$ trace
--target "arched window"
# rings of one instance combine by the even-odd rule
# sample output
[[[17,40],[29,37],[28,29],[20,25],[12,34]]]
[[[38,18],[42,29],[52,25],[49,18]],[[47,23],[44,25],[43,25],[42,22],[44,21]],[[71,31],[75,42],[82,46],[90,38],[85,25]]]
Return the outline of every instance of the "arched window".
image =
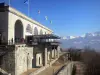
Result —
[[[19,20],[17,20],[15,24],[15,29],[14,27],[15,31],[15,42],[18,41],[23,38],[23,25],[21,21]],[[17,39],[17,40],[16,41],[16,39]]]
[[[38,30],[36,26],[34,29],[34,35],[38,35]]]
[[[32,28],[30,24],[28,24],[26,28],[26,32],[30,33],[31,35],[32,33]]]
[[[40,31],[40,35],[44,34],[43,33],[42,28]]]

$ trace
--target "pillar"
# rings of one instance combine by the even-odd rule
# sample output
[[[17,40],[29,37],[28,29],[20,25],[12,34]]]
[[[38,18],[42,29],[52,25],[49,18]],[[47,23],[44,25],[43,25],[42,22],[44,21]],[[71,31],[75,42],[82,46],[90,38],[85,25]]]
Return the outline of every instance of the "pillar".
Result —
[[[50,54],[52,54],[52,58],[54,58],[54,49],[52,49],[52,53]]]
[[[47,56],[48,58],[46,59],[50,60],[50,51],[47,52]]]
[[[45,54],[44,52],[45,56],[45,63],[44,63],[46,67],[47,63],[47,48],[45,48]]]
[[[56,48],[54,46],[54,58],[56,58]]]
[[[57,57],[59,58],[60,46],[58,46],[57,49]]]

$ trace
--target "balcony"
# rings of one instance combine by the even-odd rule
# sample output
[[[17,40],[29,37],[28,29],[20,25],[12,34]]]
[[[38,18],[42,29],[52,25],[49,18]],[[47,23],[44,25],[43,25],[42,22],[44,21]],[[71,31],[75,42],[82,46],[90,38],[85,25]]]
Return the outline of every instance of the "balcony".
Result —
[[[43,35],[38,35],[26,36],[26,40],[27,44],[33,45],[46,44],[55,45],[59,45],[61,43],[59,41],[60,37],[56,35],[52,34],[47,34]]]

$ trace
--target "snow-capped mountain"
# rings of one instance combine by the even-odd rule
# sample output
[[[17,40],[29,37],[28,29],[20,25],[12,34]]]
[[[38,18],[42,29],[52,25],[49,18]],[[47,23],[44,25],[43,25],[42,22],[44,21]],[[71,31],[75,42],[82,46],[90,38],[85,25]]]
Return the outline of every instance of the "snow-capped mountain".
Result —
[[[84,48],[86,46],[90,46],[91,48],[100,49],[100,31],[92,33],[87,33],[81,36],[68,36],[64,37],[65,39],[62,38],[61,41],[62,42],[61,46],[64,48],[76,47],[77,48]]]
[[[63,37],[62,38],[62,39],[66,39],[67,40],[77,38],[77,36],[65,36]]]

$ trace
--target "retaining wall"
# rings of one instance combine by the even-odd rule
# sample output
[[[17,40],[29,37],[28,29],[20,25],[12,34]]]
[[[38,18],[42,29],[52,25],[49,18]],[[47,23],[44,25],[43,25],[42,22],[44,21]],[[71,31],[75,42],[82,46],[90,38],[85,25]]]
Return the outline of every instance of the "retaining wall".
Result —
[[[33,72],[30,74],[28,75],[37,75],[38,74],[49,67],[56,61],[58,60],[58,58],[54,60],[49,64],[47,64],[47,65],[42,67],[34,72]]]
[[[63,67],[61,71],[58,71],[60,72],[55,75],[71,75],[72,74],[73,66],[74,65],[71,61],[71,63],[68,63],[64,68]]]

